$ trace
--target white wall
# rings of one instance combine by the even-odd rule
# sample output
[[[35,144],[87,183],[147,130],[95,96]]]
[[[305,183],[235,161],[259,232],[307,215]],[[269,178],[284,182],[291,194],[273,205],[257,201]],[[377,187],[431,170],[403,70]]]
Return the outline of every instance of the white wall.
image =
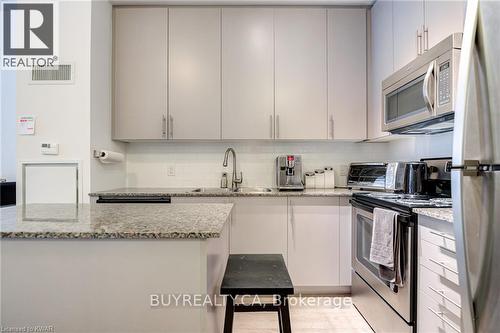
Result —
[[[419,160],[422,158],[445,157],[452,157],[453,133],[445,133],[441,134],[428,136],[423,136],[404,138],[390,142],[388,146],[389,159],[394,160],[400,160],[404,161],[409,160]]]
[[[76,160],[81,161],[82,195],[83,202],[88,202],[89,191],[125,186],[125,163],[114,165],[103,165],[92,157],[92,149],[105,149],[124,152],[125,144],[113,142],[111,138],[111,96],[112,12],[109,2],[101,0],[92,1],[59,1],[59,53],[61,63],[74,63],[74,84],[64,85],[29,85],[30,71],[17,71],[16,98],[16,111],[18,115],[31,114],[36,116],[35,136],[17,136],[17,156],[18,202],[21,202],[21,170],[19,161],[55,161]],[[40,155],[40,142],[59,143],[59,156]]]
[[[29,85],[30,71],[18,71],[16,87],[16,111],[17,115],[28,114],[36,116],[36,122],[35,135],[23,136],[17,136],[17,146],[16,150],[18,163],[17,172],[17,200],[21,203],[21,170],[19,161],[48,161],[77,160],[81,161],[80,175],[82,179],[83,193],[83,200],[88,201],[88,194],[90,187],[90,151],[89,147],[90,135],[90,38],[91,6],[89,1],[59,1],[59,56],[61,63],[74,63],[74,84],[64,85]],[[40,150],[40,142],[59,143],[59,156],[41,155]]]
[[[236,149],[238,163],[237,170],[243,172],[244,181],[243,186],[275,186],[275,159],[278,154],[299,154],[303,156],[304,171],[312,171],[317,168],[328,166],[334,166],[338,180],[337,184],[345,184],[345,175],[341,175],[342,167],[346,168],[350,162],[359,161],[380,161],[387,158],[387,143],[339,143],[317,142],[240,142],[236,143],[222,142],[208,143],[130,143],[127,150],[127,185],[135,187],[188,187],[201,186],[208,187],[219,186],[221,174],[224,170],[230,175],[232,171],[232,161],[230,157],[228,168],[223,168],[222,163],[225,150],[230,146]],[[175,176],[168,176],[167,170],[169,166],[175,167]]]
[[[8,181],[16,181],[16,102],[15,98],[16,80],[16,73],[13,71],[0,71],[1,78],[0,82],[1,90],[0,94],[1,108],[0,126],[1,130],[0,139],[0,153],[1,157],[0,162],[0,178],[4,178]]]
[[[91,115],[90,134],[90,143],[91,149],[102,149],[115,151],[125,153],[125,144],[111,140],[112,78],[112,6],[108,1],[102,0],[93,0],[91,14],[92,18],[91,29],[91,66],[90,71],[91,75],[90,98]],[[125,163],[117,164],[102,164],[97,159],[91,158],[90,164],[91,170],[91,182],[90,187],[91,191],[96,191],[125,186],[126,178],[126,167]]]

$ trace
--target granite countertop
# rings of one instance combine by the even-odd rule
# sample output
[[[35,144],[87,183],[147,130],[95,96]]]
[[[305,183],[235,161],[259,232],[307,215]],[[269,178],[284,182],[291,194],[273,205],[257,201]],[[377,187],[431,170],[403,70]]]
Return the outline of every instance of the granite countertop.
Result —
[[[452,223],[453,223],[453,212],[452,208],[417,208],[413,209],[414,212],[420,215],[426,216],[445,221]]]
[[[201,204],[175,203],[172,204],[34,204],[6,207],[0,209],[0,238],[16,238],[31,239],[35,238],[56,239],[203,239],[219,237],[224,225],[230,216],[233,204],[225,204],[211,203]]]
[[[306,189],[302,191],[278,191],[277,189],[273,188],[271,192],[239,192],[225,191],[221,189],[213,188],[213,191],[197,192],[192,192],[197,188],[140,188],[128,187],[90,193],[88,194],[92,197],[104,196],[111,197],[157,196],[186,197],[298,197],[302,196],[317,197],[353,196],[351,194],[357,191],[345,188],[325,189]]]

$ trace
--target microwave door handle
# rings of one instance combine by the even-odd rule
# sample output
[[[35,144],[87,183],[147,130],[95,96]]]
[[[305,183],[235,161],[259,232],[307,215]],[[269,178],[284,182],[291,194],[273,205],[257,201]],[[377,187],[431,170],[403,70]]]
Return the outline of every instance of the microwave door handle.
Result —
[[[433,78],[434,66],[435,62],[434,61],[429,64],[429,65],[428,69],[424,78],[423,85],[423,97],[427,108],[429,112],[433,113],[434,111],[434,101],[433,103],[434,95],[433,91],[434,89],[434,82]],[[431,88],[431,92],[429,94],[429,88]],[[432,82],[431,80],[432,77]]]

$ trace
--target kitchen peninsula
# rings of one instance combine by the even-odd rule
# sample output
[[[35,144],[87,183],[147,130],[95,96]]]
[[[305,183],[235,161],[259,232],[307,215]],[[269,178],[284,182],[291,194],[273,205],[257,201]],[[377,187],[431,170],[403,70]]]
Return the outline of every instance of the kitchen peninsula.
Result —
[[[152,300],[157,295],[213,295],[218,293],[229,250],[228,228],[233,204],[174,204],[79,204],[41,204],[2,208],[0,214],[2,265],[1,279],[3,324],[10,327],[51,326],[55,332],[111,332],[166,331],[174,332],[220,331],[224,307],[168,306],[156,306]]]

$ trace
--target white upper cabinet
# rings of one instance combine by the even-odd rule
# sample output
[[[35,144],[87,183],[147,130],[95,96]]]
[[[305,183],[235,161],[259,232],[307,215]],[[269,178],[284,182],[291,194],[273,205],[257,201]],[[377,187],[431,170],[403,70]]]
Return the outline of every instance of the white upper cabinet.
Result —
[[[366,139],[367,132],[366,125],[367,120],[366,79],[367,68],[366,63],[366,9],[328,9],[328,133],[328,138],[338,140],[351,140],[358,141]]]
[[[275,130],[277,139],[327,139],[327,100],[326,9],[316,8],[280,8],[275,10]]]
[[[220,139],[221,127],[221,76],[220,55],[221,45],[220,8],[189,8],[177,7],[169,9],[169,136],[173,139]]]
[[[390,134],[382,131],[382,81],[394,71],[393,42],[393,1],[377,1],[371,9],[371,60],[369,70],[370,74],[368,100],[369,98],[368,115],[368,139],[375,139],[387,136]]]
[[[118,7],[113,9],[114,19],[113,72],[114,81],[113,114],[113,138],[118,140],[145,139],[166,139],[167,89],[167,9],[163,8],[132,8]]]
[[[466,3],[465,1],[425,1],[425,23],[427,30],[424,37],[426,38],[425,43],[426,43],[425,48],[430,48],[438,43],[452,33],[463,32]]]
[[[424,0],[412,0],[408,1],[394,1],[393,6],[394,45],[394,60],[395,70],[398,70],[416,58],[422,51],[422,46],[424,23]]]
[[[222,15],[222,120],[222,139],[274,139],[274,49],[273,8],[222,8]]]

